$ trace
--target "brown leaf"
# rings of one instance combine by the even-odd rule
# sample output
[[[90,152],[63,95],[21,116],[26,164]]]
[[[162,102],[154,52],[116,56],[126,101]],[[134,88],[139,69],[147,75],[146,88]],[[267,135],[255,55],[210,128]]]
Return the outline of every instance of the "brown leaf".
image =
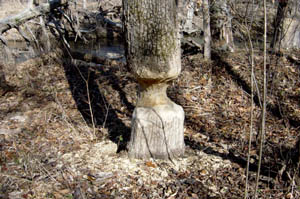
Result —
[[[156,164],[155,166],[151,161],[148,161],[144,164],[149,167],[156,168]]]

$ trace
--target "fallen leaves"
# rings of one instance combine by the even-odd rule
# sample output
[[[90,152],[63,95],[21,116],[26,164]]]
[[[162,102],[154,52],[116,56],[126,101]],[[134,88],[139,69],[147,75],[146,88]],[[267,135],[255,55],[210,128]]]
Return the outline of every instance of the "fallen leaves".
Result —
[[[151,162],[152,161],[148,161],[144,163],[146,164],[145,165],[148,167],[156,168],[156,165]]]

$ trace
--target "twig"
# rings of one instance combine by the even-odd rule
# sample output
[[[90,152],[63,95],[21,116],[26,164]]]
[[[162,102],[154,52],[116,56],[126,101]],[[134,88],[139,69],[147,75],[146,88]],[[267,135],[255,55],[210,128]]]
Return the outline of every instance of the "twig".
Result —
[[[245,188],[244,199],[247,199],[248,195],[248,182],[249,176],[250,158],[251,146],[253,131],[253,121],[254,103],[254,76],[255,78],[254,71],[254,55],[252,39],[250,33],[249,26],[247,29],[251,55],[250,53],[251,59],[251,98],[251,105],[250,124],[249,140],[248,147],[248,153],[247,162],[246,177]],[[253,9],[254,1],[254,0],[252,2],[252,7]]]
[[[96,128],[94,115],[93,111],[92,106],[90,95],[89,84],[90,70],[88,70],[88,78],[86,79],[81,72],[75,61],[74,63],[73,61],[73,64],[79,73],[79,74],[85,83],[86,87],[86,89],[88,100],[89,109],[91,116],[92,123],[93,127],[93,135],[95,139],[96,136]]]
[[[81,38],[81,32],[77,29],[74,28],[73,22],[69,16],[64,13],[66,12],[64,12],[60,9],[57,10],[63,15],[65,19],[69,22],[70,26],[74,33],[76,33],[76,37],[79,36],[77,37]]]
[[[87,81],[85,78],[84,80],[86,84],[86,89],[88,100],[89,109],[91,116],[92,123],[93,127],[93,134],[95,139],[96,137],[96,128],[95,124],[93,111],[92,106],[90,95],[89,85],[90,75],[90,71],[88,68],[88,76]]]
[[[7,45],[7,43],[5,39],[1,36],[0,35],[0,40],[6,47]]]
[[[266,0],[263,0],[264,12],[264,63],[263,78],[264,76],[263,85],[263,106],[262,113],[261,130],[260,139],[259,154],[259,158],[257,174],[256,178],[255,191],[254,199],[258,198],[257,197],[257,193],[260,175],[261,164],[262,156],[263,145],[264,141],[265,131],[266,110],[266,103],[267,89],[266,70],[266,59],[267,53],[266,55],[267,49],[267,43],[266,45],[267,39],[267,15]]]
[[[47,41],[46,42],[46,48],[48,49],[44,49],[44,51],[49,52],[51,48],[50,40],[49,36],[47,32],[45,23],[42,16],[41,18],[40,16],[40,24],[42,28],[42,30],[44,34],[44,37],[45,35]]]
[[[63,114],[66,118],[65,120],[66,122],[70,127],[72,129],[79,134],[79,131],[72,125],[70,121],[72,121],[66,112],[64,108],[59,100],[57,96],[57,91],[55,91],[55,100],[56,102],[59,106],[60,107]]]
[[[27,43],[30,43],[30,40],[26,35],[21,29],[20,27],[16,26],[15,27],[15,28]]]
[[[110,105],[110,103],[107,107],[106,105],[106,112],[105,119],[103,123],[103,128],[105,128],[106,123],[108,116]]]
[[[37,39],[29,27],[25,24],[25,26],[29,33],[31,34],[35,44],[36,44],[36,48],[39,49],[40,47],[39,43]]]

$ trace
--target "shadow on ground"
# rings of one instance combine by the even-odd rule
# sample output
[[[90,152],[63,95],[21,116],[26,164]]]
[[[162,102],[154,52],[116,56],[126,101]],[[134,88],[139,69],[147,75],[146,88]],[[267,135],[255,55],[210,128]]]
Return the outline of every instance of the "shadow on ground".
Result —
[[[127,78],[122,80],[115,75],[122,66],[110,66],[106,65],[96,66],[91,66],[83,64],[71,62],[69,58],[64,64],[65,73],[69,83],[72,94],[78,109],[89,126],[93,128],[93,119],[96,129],[107,128],[109,139],[118,144],[118,151],[126,149],[126,145],[130,137],[130,127],[123,122],[123,117],[131,118],[130,112],[132,114],[134,107],[127,99],[124,89],[125,85],[129,83],[131,80]],[[112,100],[117,100],[120,102],[112,104]],[[121,107],[116,108],[114,104],[120,104]],[[98,136],[102,136],[101,131]]]

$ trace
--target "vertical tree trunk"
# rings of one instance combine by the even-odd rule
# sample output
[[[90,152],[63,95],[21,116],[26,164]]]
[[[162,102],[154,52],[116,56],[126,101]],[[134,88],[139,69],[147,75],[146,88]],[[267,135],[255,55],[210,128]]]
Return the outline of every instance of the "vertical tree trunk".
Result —
[[[216,35],[218,35],[219,39],[222,44],[222,49],[228,50],[232,52],[234,51],[234,43],[232,29],[232,25],[231,21],[232,17],[230,12],[230,8],[228,7],[227,0],[216,0],[211,6],[211,11],[212,29],[214,29],[215,36]]]
[[[168,159],[180,156],[184,153],[184,137],[183,133],[184,113],[182,107],[171,101],[167,96],[166,91],[169,81],[175,79],[180,73],[181,69],[179,32],[177,16],[177,0],[123,0],[124,14],[124,23],[126,42],[126,56],[128,65],[140,85],[140,95],[135,109],[133,114],[131,136],[128,146],[129,153],[129,157],[134,158],[155,158]]]
[[[208,60],[212,59],[211,58],[211,38],[210,21],[210,17],[209,4],[208,0],[203,0],[202,4],[203,12],[203,21],[204,39],[204,58]]]
[[[86,0],[83,0],[83,8],[86,9]]]
[[[28,6],[26,7],[31,8],[33,7],[33,0],[28,0]]]
[[[276,17],[274,21],[274,31],[272,41],[271,43],[271,47],[275,50],[275,48],[280,46],[280,43],[282,38],[283,28],[283,24],[286,11],[288,2],[287,0],[280,0],[278,4]]]
[[[289,0],[288,5],[289,10],[286,14],[283,21],[283,31],[281,45],[283,48],[288,49],[294,48],[299,49],[300,47],[300,1],[298,0]]]
[[[195,6],[194,0],[189,0],[187,7],[187,12],[186,19],[183,29],[185,32],[190,33],[192,31],[193,27],[193,21]]]

